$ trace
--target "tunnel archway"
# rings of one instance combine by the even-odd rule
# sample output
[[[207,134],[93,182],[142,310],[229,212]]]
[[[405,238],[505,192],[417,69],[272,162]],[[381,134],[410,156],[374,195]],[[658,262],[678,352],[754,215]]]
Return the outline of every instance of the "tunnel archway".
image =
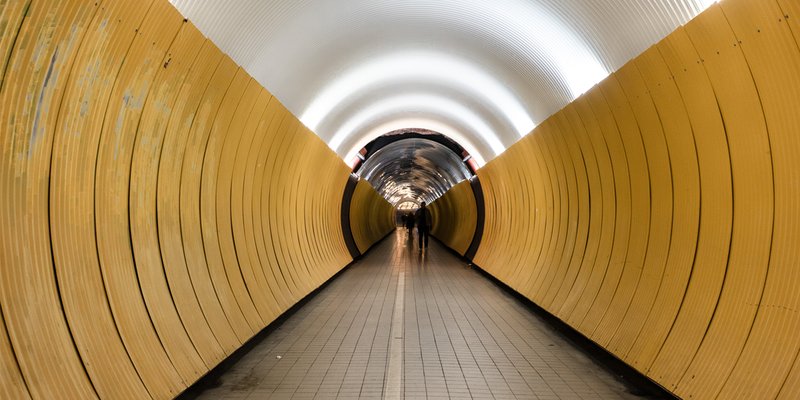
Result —
[[[396,207],[403,203],[410,202],[418,205],[423,201],[429,204],[446,193],[450,188],[474,175],[478,167],[468,152],[455,141],[437,132],[419,129],[404,129],[388,133],[372,141],[359,152],[355,162],[354,173],[366,180],[391,204]]]

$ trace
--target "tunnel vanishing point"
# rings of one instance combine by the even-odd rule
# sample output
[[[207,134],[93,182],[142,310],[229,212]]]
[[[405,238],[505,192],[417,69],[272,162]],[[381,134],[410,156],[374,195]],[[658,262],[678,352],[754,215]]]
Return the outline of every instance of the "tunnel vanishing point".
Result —
[[[277,318],[394,229],[395,207],[342,160],[376,137],[357,136],[391,120],[365,121],[351,136],[344,116],[368,109],[377,99],[343,100],[326,109],[337,116],[313,116],[314,90],[291,92],[302,81],[323,89],[332,74],[310,74],[318,63],[284,68],[284,61],[309,58],[292,53],[291,36],[310,26],[278,23],[300,13],[298,3],[277,1],[274,36],[279,43],[250,62],[243,55],[253,46],[231,47],[238,37],[195,27],[189,1],[0,0],[0,399],[163,399],[176,397]],[[589,25],[591,3],[635,10],[699,3],[687,0],[583,2],[586,29],[569,37],[604,49],[597,65],[610,72],[582,86],[569,84],[587,72],[562,70],[555,84],[504,78],[493,99],[516,93],[522,107],[502,103],[484,119],[496,138],[479,136],[483,125],[449,123],[469,154],[487,159],[471,178],[456,184],[433,201],[434,237],[672,394],[685,399],[800,399],[800,11],[798,0],[721,0],[658,33],[629,56],[612,50],[636,41],[597,27],[628,29],[657,24],[658,14],[625,24]],[[551,69],[580,65],[586,48],[553,63]],[[445,86],[452,77],[428,71],[426,84]],[[431,101],[432,108],[411,114],[430,114],[461,99],[453,93],[451,103]],[[554,9],[556,1],[505,1],[496,4],[537,4]],[[544,40],[522,35],[514,45],[531,47]],[[483,76],[464,66],[462,77],[481,83]],[[422,89],[422,83],[387,83],[394,94],[406,84]],[[421,104],[432,96],[409,94],[412,103]],[[551,101],[529,101],[538,90]],[[442,19],[443,28],[468,22]],[[320,49],[303,40],[297,49]],[[272,75],[278,98],[267,90]],[[331,59],[331,70],[346,65]],[[349,21],[360,27],[369,17]]]

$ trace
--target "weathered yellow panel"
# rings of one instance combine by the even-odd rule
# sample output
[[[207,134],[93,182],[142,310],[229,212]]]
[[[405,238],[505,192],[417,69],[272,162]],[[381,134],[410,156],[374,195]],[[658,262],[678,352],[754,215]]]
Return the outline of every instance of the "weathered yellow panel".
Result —
[[[239,342],[243,343],[255,333],[257,327],[249,322],[238,302],[237,296],[227,278],[220,250],[216,224],[216,179],[218,167],[219,150],[234,109],[244,89],[247,78],[229,58],[223,57],[200,104],[189,135],[186,157],[181,181],[183,186],[181,205],[183,230],[190,235],[184,234],[183,239],[186,254],[199,263],[198,267],[206,269],[219,302]],[[205,252],[205,257],[199,257]]]
[[[185,106],[193,107],[194,99],[187,102],[185,97],[180,97],[187,81],[204,88],[215,66],[198,68],[198,59],[209,54],[200,52],[206,41],[195,27],[185,22],[169,51],[164,57],[163,68],[158,75],[151,94],[148,98],[140,125],[134,156],[134,163],[138,154],[145,153],[147,163],[139,168],[134,167],[134,176],[140,175],[147,186],[141,190],[151,197],[140,207],[148,212],[147,221],[157,220],[157,233],[151,251],[157,254],[156,246],[160,248],[161,258],[169,292],[163,293],[165,302],[171,296],[182,322],[199,353],[207,365],[215,365],[224,357],[225,353],[205,316],[192,282],[192,278],[186,264],[182,243],[179,205],[180,189],[180,174],[188,123],[179,131],[175,130],[174,118],[191,119],[185,115]],[[199,79],[194,73],[202,71],[205,75],[205,81]],[[150,176],[141,176],[150,168]],[[135,197],[131,196],[132,204]]]
[[[281,193],[278,189],[281,156],[285,150],[285,144],[289,135],[284,134],[295,124],[288,111],[282,108],[277,116],[281,121],[276,136],[269,150],[264,178],[261,208],[265,211],[262,217],[262,229],[270,256],[272,273],[278,283],[283,289],[283,295],[286,299],[287,304],[293,304],[297,299],[296,290],[293,281],[286,271],[280,266],[289,265],[284,260],[283,253],[278,245],[281,239],[281,235],[275,231],[276,218],[275,199]]]
[[[155,397],[175,396],[184,385],[167,355],[140,300],[126,305],[125,312],[114,313],[112,322],[105,317],[114,309],[108,306],[126,304],[122,292],[107,292],[97,253],[96,227],[94,222],[95,202],[94,190],[99,140],[110,95],[115,81],[104,76],[117,76],[123,61],[150,4],[144,3],[112,3],[101,6],[88,31],[94,33],[84,37],[59,114],[58,133],[54,142],[51,182],[51,229],[54,255],[59,275],[62,295],[71,299],[63,301],[66,309],[80,301],[82,312],[69,313],[75,318],[73,336],[78,343],[87,339],[86,349],[95,348],[99,342],[116,337],[121,339],[149,393]],[[120,366],[121,357],[113,345],[109,344],[102,350]],[[105,363],[89,362],[103,370],[103,375],[115,371]],[[77,331],[83,326],[95,333]],[[118,381],[111,380],[110,384],[119,385]]]
[[[460,254],[465,254],[472,241],[477,223],[477,208],[472,188],[469,181],[465,180],[452,188],[443,196],[432,203],[429,207],[431,211],[433,223],[431,234]]]
[[[505,193],[514,206],[510,210],[514,223],[506,233],[506,240],[518,242],[518,246],[523,246],[527,243],[538,245],[533,249],[532,258],[525,257],[523,252],[511,253],[514,257],[510,263],[516,267],[512,279],[518,282],[522,292],[539,301],[540,293],[533,292],[531,288],[536,279],[548,271],[552,261],[552,251],[559,227],[559,213],[555,211],[560,209],[560,203],[557,197],[558,184],[555,170],[545,138],[551,134],[549,121],[545,121],[540,132],[533,136],[532,146],[522,146],[519,153],[515,153],[518,160],[508,171],[511,185],[507,186]],[[539,161],[540,174],[534,174],[534,178],[539,180],[533,183],[542,189],[533,191],[537,215],[533,222],[538,224],[540,228],[524,242],[516,232],[526,231],[530,220],[525,217],[524,197],[514,196],[513,192],[524,175],[523,171],[518,167],[526,159],[534,159]],[[529,270],[525,266],[533,266]]]
[[[188,335],[172,302],[164,303],[168,294],[162,266],[148,249],[154,242],[146,242],[145,236],[135,236],[142,222],[130,218],[129,195],[135,196],[139,193],[129,193],[132,174],[132,159],[136,134],[143,108],[157,73],[162,68],[164,57],[183,23],[182,17],[168,4],[156,1],[148,12],[125,58],[137,62],[123,62],[108,104],[98,150],[95,195],[97,242],[101,265],[105,275],[109,291],[120,294],[119,304],[112,300],[112,308],[115,314],[125,314],[134,304],[143,300],[160,339],[174,365],[185,381],[192,382],[201,376],[208,367],[202,360]]]
[[[306,293],[312,289],[309,277],[309,272],[302,253],[302,249],[299,245],[297,232],[301,217],[297,212],[298,199],[296,197],[296,190],[282,190],[280,200],[279,227],[283,233],[281,242],[293,268],[289,269],[290,273],[294,276],[296,286],[299,293]],[[304,151],[307,138],[295,133],[291,138],[290,145],[286,152],[286,157],[281,175],[282,186],[296,188],[298,183],[297,175],[298,171],[297,165],[300,155]],[[296,123],[293,132],[300,132],[302,124]]]
[[[81,39],[97,8],[94,3],[72,1],[53,4],[42,2],[30,5],[12,47],[3,39],[5,70],[0,100],[0,237],[0,304],[8,338],[31,396],[35,398],[53,398],[57,397],[92,398],[97,395],[72,339],[61,303],[53,264],[49,225],[49,172],[57,115],[49,110],[57,110],[65,91],[70,69],[74,62]],[[126,379],[125,386],[118,393],[143,393],[141,382]],[[4,6],[4,19],[7,6],[10,14],[15,14],[16,5]],[[115,390],[103,384],[101,390]],[[19,387],[19,382],[8,385]],[[97,367],[90,371],[96,375]],[[15,377],[13,372],[5,376]]]
[[[295,268],[287,267],[295,265],[287,243],[287,233],[285,227],[285,220],[289,211],[286,205],[286,199],[287,191],[282,189],[290,182],[286,177],[290,171],[287,165],[289,159],[288,154],[294,143],[295,136],[299,123],[294,120],[289,120],[283,133],[281,143],[278,149],[275,167],[271,176],[269,195],[269,204],[270,216],[269,223],[274,246],[278,259],[278,264],[281,268],[291,301],[295,302],[301,298],[302,288],[303,283],[298,281]]]
[[[679,396],[690,398],[796,398],[800,392],[800,375],[797,307],[800,300],[796,264],[800,217],[798,213],[798,104],[800,56],[793,14],[799,12],[796,2],[781,0],[727,0],[717,4],[618,71],[552,117],[479,171],[486,201],[486,222],[475,262],[508,285],[539,304]]]
[[[209,266],[216,286],[229,286],[239,310],[243,315],[250,329],[246,333],[244,340],[248,339],[255,334],[263,323],[246,288],[233,251],[230,221],[226,225],[225,220],[230,218],[229,199],[230,195],[229,188],[227,199],[224,190],[217,188],[222,185],[217,179],[224,175],[229,183],[231,165],[222,163],[223,151],[229,135],[239,134],[241,130],[233,131],[234,123],[244,112],[239,107],[245,95],[245,89],[250,93],[246,96],[256,96],[258,88],[252,85],[252,79],[242,69],[238,69],[217,113],[212,126],[206,146],[202,172],[201,193],[201,223]],[[241,126],[240,122],[235,126]]]
[[[199,128],[207,123],[207,103],[200,101],[213,96],[215,89],[213,78],[221,65],[222,54],[210,41],[204,40],[201,48],[181,87],[169,118],[159,166],[157,208],[159,219],[160,243],[165,265],[171,265],[173,273],[186,270],[192,286],[186,286],[186,277],[182,283],[184,290],[192,289],[202,313],[224,354],[232,353],[241,343],[221,306],[209,274],[200,228],[198,199],[200,175],[199,163],[201,159],[200,144],[196,134]],[[229,82],[232,75],[228,75],[225,84]],[[174,182],[181,182],[177,189]]]
[[[5,326],[6,324],[4,320],[0,319],[0,397],[11,399],[30,399],[30,395],[24,381],[12,348]],[[2,318],[2,310],[0,310],[0,318]]]
[[[247,240],[246,242],[244,220],[248,218],[243,207],[244,189],[243,185],[248,151],[250,150],[253,137],[260,122],[265,117],[272,95],[252,80],[249,87],[256,88],[257,92],[248,91],[240,104],[240,110],[250,110],[246,119],[235,119],[231,126],[231,131],[226,139],[218,182],[218,191],[217,204],[219,208],[218,219],[218,226],[226,226],[221,231],[226,232],[230,228],[231,238],[222,240],[224,253],[230,257],[226,259],[226,265],[240,274],[255,306],[263,321],[272,321],[278,314],[277,306],[261,273],[257,274],[254,266],[251,262]],[[248,97],[252,92],[255,97]]]
[[[359,180],[352,197],[350,208],[350,216],[351,230],[358,249],[363,254],[374,244],[391,231],[394,227],[394,210],[392,206],[372,188],[366,180]]]
[[[3,195],[0,271],[0,398],[173,398],[276,317],[351,261],[339,226],[341,199],[349,171],[336,155],[282,106],[206,39],[166,1],[100,3],[76,0],[59,2],[0,1],[2,67],[0,120],[5,121],[0,136],[0,191]],[[265,221],[283,218],[271,241],[265,241]],[[266,193],[281,197],[280,209],[265,208]],[[273,254],[277,248],[284,254],[280,263],[261,255]],[[292,286],[278,281],[277,275],[293,276]]]
[[[180,235],[179,213],[173,214],[165,213],[170,200],[177,202],[180,185],[158,185],[162,173],[168,173],[160,168],[161,162],[178,155],[173,146],[164,146],[167,125],[178,93],[203,43],[203,38],[194,26],[184,23],[160,63],[144,105],[137,129],[131,162],[130,205],[131,236],[137,269],[151,315],[158,312],[153,308],[165,308],[164,304],[174,303],[179,320],[199,355],[207,366],[215,365],[221,360],[224,354],[202,313],[185,266],[183,256],[178,242],[172,239],[173,246],[161,245],[170,243],[171,235]],[[179,177],[179,168],[171,171]],[[176,136],[171,131],[170,139]]]
[[[647,168],[649,173],[650,215],[647,248],[645,257],[638,280],[635,284],[633,297],[628,307],[608,310],[615,313],[621,313],[625,316],[616,324],[616,331],[607,346],[614,352],[620,354],[626,354],[636,337],[655,299],[664,271],[670,243],[673,205],[672,175],[669,162],[669,156],[661,120],[652,98],[637,58],[623,68],[616,74],[630,104],[638,125],[648,164],[637,168]]]
[[[264,197],[268,193],[264,188],[267,183],[265,179],[271,176],[274,164],[276,143],[280,129],[289,115],[276,99],[272,99],[269,107],[274,107],[274,114],[266,127],[259,133],[263,138],[260,146],[257,150],[256,166],[252,186],[252,201],[250,205],[252,207],[253,239],[261,269],[276,301],[276,305],[281,311],[285,311],[293,304],[286,293],[286,283],[283,279],[272,245],[271,236],[268,228],[264,228],[264,218],[269,216],[263,205]]]
[[[0,30],[0,90],[2,90],[4,85],[4,78],[13,48],[22,30],[22,26],[31,4],[31,0],[0,0],[0,26],[3,30]]]

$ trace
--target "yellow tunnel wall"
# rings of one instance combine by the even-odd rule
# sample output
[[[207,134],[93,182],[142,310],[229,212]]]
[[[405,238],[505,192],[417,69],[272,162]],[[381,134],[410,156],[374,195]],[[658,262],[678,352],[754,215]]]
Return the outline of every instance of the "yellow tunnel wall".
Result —
[[[395,227],[394,218],[394,209],[389,202],[384,199],[366,180],[363,179],[358,182],[351,201],[350,221],[352,234],[358,248],[362,254],[367,252],[371,246],[384,237]]]
[[[0,236],[0,399],[172,398],[352,260],[342,234],[341,215],[342,196],[350,171],[334,152],[164,0],[118,1],[0,1]],[[352,214],[359,223],[365,219],[358,208]]]
[[[447,193],[433,202],[429,207],[432,218],[432,227],[431,234],[455,251],[462,255],[466,253],[473,239],[477,224],[477,209],[475,197],[469,180],[465,180],[451,188]]]
[[[800,50],[800,3],[794,0],[723,0],[668,36],[544,122],[530,134],[477,172],[486,198],[484,234],[474,260],[482,268],[681,398],[800,398],[800,267]],[[453,196],[471,197],[466,191],[454,189]]]

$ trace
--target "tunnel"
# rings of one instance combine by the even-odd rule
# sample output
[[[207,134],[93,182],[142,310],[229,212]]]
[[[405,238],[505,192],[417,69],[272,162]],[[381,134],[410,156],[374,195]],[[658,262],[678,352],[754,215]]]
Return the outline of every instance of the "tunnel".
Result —
[[[0,399],[167,399],[183,396],[267,334],[285,337],[291,315],[369,294],[376,313],[352,318],[387,330],[374,332],[384,356],[361,369],[378,374],[368,392],[366,378],[356,392],[332,392],[340,398],[424,398],[412,385],[417,373],[428,375],[426,353],[397,361],[412,346],[441,345],[440,335],[415,343],[396,326],[464,335],[452,347],[481,342],[500,313],[479,307],[529,307],[505,323],[515,332],[506,345],[543,354],[569,340],[546,339],[537,346],[522,321],[545,319],[670,397],[689,399],[800,399],[800,66],[800,3],[795,0],[604,0],[392,1],[0,0]],[[516,376],[526,392],[505,376],[506,398],[559,398],[553,375],[525,371]],[[400,216],[414,212],[425,201],[432,216],[433,248],[417,255],[412,232],[400,227]],[[500,398],[497,392],[452,386],[443,364],[443,398]],[[440,326],[415,325],[426,303],[455,313]],[[618,392],[570,391],[573,398],[604,398]],[[565,389],[585,376],[563,367]],[[504,300],[471,306],[485,292]],[[278,365],[296,355],[288,350],[269,361]],[[450,283],[458,300],[439,299]],[[343,298],[323,294],[331,287],[343,287]],[[348,276],[363,280],[349,288],[340,282]],[[462,333],[483,323],[476,337]]]

